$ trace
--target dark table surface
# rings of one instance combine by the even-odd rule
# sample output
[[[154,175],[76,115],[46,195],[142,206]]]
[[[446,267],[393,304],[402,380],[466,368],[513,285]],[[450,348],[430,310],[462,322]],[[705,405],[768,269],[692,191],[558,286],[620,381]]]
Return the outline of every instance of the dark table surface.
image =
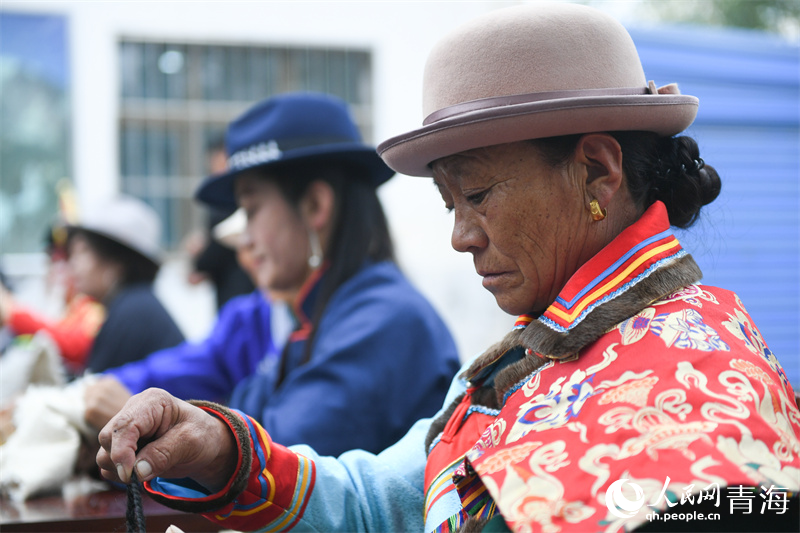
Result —
[[[0,499],[0,529],[3,533],[24,532],[57,532],[61,533],[84,532],[126,532],[125,516],[127,507],[127,499],[126,492],[122,490],[110,490],[76,497],[68,500],[56,495],[31,499],[23,503],[18,503],[5,499]],[[148,532],[165,532],[169,525],[174,524],[187,533],[217,531],[221,528],[199,515],[180,512],[162,506],[143,494],[143,505]]]

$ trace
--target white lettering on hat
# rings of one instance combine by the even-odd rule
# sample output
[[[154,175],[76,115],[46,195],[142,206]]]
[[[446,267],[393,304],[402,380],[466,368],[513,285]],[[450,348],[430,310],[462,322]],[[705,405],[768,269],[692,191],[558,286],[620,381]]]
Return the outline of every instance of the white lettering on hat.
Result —
[[[280,159],[282,153],[275,140],[272,140],[267,143],[261,143],[235,153],[228,159],[228,163],[230,171],[237,171]]]

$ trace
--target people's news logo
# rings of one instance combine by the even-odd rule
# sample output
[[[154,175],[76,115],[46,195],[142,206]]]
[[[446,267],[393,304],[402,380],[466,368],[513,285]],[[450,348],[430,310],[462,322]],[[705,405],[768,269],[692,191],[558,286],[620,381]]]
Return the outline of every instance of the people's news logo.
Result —
[[[645,505],[652,510],[646,514],[647,521],[661,521],[678,520],[682,521],[703,520],[716,520],[720,518],[720,513],[707,513],[687,510],[686,504],[698,505],[706,501],[713,502],[714,507],[719,508],[722,502],[721,489],[717,483],[712,483],[698,492],[694,490],[694,484],[684,487],[679,499],[671,500],[667,493],[671,479],[667,477],[659,495],[651,503],[646,503],[643,489],[637,484],[624,479],[617,480],[610,485],[606,493],[606,505],[611,513],[620,518],[629,518],[639,514]],[[761,514],[771,513],[784,514],[788,509],[788,488],[771,486],[767,487],[761,485],[758,493],[751,488],[740,485],[725,487],[729,513],[751,514],[757,511]],[[628,499],[621,490],[625,484],[633,491],[633,499]],[[670,513],[668,509],[679,504],[683,505],[681,513]],[[662,500],[666,503],[664,510],[660,511]]]

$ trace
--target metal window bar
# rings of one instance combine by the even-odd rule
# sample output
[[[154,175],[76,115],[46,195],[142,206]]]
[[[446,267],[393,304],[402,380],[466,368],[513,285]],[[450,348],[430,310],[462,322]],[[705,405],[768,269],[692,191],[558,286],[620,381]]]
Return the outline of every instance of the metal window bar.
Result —
[[[160,42],[149,40],[124,39],[119,43],[121,104],[119,120],[120,141],[120,170],[124,192],[143,198],[157,209],[163,220],[165,245],[174,251],[190,231],[203,225],[206,211],[192,200],[195,189],[208,171],[207,150],[212,140],[224,134],[227,123],[256,101],[281,92],[310,90],[332,93],[348,102],[366,140],[371,140],[372,75],[370,51],[342,48],[267,46]]]

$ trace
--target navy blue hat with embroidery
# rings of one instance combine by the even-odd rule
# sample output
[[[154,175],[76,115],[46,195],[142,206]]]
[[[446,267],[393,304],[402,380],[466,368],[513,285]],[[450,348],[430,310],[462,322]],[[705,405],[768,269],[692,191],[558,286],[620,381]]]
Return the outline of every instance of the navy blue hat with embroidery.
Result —
[[[236,177],[246,170],[316,160],[347,163],[362,170],[362,174],[377,187],[395,174],[377,154],[375,148],[364,143],[344,101],[330,95],[318,93],[289,93],[270,98],[255,105],[229,125],[226,138],[226,148],[228,159],[228,172],[206,178],[197,191],[196,199],[214,207],[235,208],[234,182]]]

